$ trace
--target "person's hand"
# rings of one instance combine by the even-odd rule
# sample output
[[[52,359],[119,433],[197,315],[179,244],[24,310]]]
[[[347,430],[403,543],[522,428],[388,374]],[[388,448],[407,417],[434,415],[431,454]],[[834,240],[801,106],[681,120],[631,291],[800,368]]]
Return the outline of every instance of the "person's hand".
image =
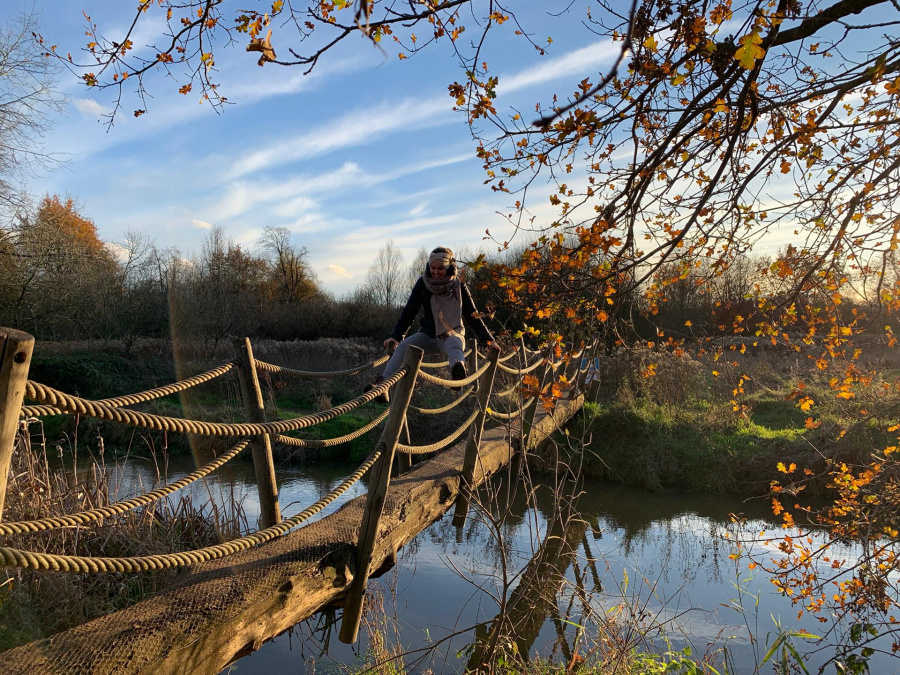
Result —
[[[388,350],[392,352],[398,344],[397,340],[391,337],[389,337],[384,341],[384,345]]]

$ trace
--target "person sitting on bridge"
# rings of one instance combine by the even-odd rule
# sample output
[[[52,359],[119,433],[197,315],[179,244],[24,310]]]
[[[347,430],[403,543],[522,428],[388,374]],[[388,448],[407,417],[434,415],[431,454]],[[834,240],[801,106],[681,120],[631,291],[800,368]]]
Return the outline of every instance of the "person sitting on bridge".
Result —
[[[479,340],[491,349],[500,349],[478,313],[468,289],[457,276],[457,265],[452,251],[445,247],[438,247],[431,252],[423,274],[416,282],[404,307],[389,337],[384,342],[385,347],[394,351],[382,374],[366,387],[366,392],[385,379],[390,377],[401,367],[407,346],[412,345],[421,348],[427,353],[441,353],[448,358],[452,378],[458,381],[467,377],[464,356],[465,322],[472,329]],[[403,340],[403,336],[412,324],[420,308],[424,309],[419,330]],[[390,402],[386,391],[375,399],[384,403]]]

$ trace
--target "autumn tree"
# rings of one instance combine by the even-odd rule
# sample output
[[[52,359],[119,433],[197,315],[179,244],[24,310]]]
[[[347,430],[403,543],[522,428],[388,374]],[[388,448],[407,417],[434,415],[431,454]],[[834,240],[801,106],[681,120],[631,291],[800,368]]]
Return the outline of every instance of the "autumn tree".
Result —
[[[33,212],[21,214],[15,226],[6,232],[7,245],[4,254],[6,273],[0,281],[4,320],[7,324],[47,336],[74,337],[77,330],[91,331],[101,293],[114,281],[116,265],[114,257],[99,238],[94,224],[79,213],[73,198],[47,195]]]
[[[773,238],[787,243],[753,281],[753,304],[731,312],[732,331],[789,348],[817,349],[823,370],[833,369],[831,395],[850,402],[873,381],[859,364],[854,336],[869,328],[874,313],[900,311],[900,288],[890,274],[900,229],[900,6],[890,0],[712,0],[634,0],[627,10],[603,0],[584,8],[585,29],[618,48],[609,67],[576,76],[565,91],[541,94],[532,115],[497,107],[503,82],[490,68],[493,34],[507,30],[523,41],[534,41],[535,30],[509,6],[486,0],[448,0],[400,5],[391,1],[264,3],[253,10],[224,1],[140,2],[133,26],[123,34],[108,37],[89,24],[85,85],[143,91],[150,73],[164,69],[186,92],[196,87],[215,105],[225,97],[213,80],[216,50],[231,37],[242,40],[262,64],[315,68],[338,45],[360,32],[402,60],[438,42],[448,42],[465,75],[449,85],[451,102],[469,124],[491,189],[509,198],[508,220],[526,244],[519,257],[490,267],[491,281],[527,322],[561,317],[578,327],[594,321],[602,326],[621,315],[634,295],[659,296],[691,265],[691,282],[700,285],[722,278],[723,272]],[[874,459],[831,469],[839,511],[821,515],[840,536],[857,537],[872,508],[890,514],[898,484],[894,446]],[[881,521],[854,583],[835,599],[859,626],[875,625],[856,605],[892,616],[900,600],[896,587],[882,584],[900,569],[897,533]],[[133,49],[133,33],[154,11],[166,22],[167,32],[148,53]],[[819,597],[828,583],[805,574],[804,563],[829,557],[825,551],[796,551],[798,577],[805,593]],[[870,316],[844,302],[855,293],[869,306]],[[553,216],[537,218],[535,205],[553,208]],[[545,55],[554,45],[534,42],[535,54]],[[886,343],[896,344],[896,337],[881,323]],[[886,621],[878,627],[896,635],[895,623]],[[860,488],[878,485],[878,495]]]

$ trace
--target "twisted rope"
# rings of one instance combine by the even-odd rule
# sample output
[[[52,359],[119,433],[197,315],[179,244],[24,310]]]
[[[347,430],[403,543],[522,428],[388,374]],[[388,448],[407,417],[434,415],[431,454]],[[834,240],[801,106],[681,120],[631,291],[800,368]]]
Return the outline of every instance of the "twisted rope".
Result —
[[[509,388],[500,392],[493,393],[492,395],[499,398],[506,398],[518,393],[521,385],[521,381],[517,381]]]
[[[27,551],[13,548],[0,547],[0,566],[15,567],[42,570],[53,570],[74,573],[103,572],[135,572],[185,566],[221,558],[262,544],[285,534],[329,505],[362,477],[382,454],[383,445],[379,445],[366,461],[349,477],[327,495],[299,513],[273,526],[225,543],[186,552],[135,557],[114,558],[58,555]]]
[[[448,380],[431,375],[420,370],[418,376],[429,382],[448,388],[461,387],[473,383],[486,371],[491,362],[487,362],[475,372],[464,379],[456,380]]]
[[[449,361],[444,361],[439,363],[425,362],[420,363],[420,368],[437,369],[435,368],[449,367]],[[463,356],[468,357],[472,352],[471,348],[464,352]]]
[[[501,370],[505,372],[514,374],[519,375],[525,374],[532,371],[538,367],[544,360],[543,358],[537,359],[534,363],[526,367],[519,369],[511,368],[500,363],[498,366]]]
[[[398,382],[406,372],[406,367],[402,367],[397,373],[368,392],[348,402],[315,414],[271,422],[257,423],[217,423],[162,416],[136,411],[111,407],[70,395],[31,381],[26,382],[26,397],[50,405],[63,411],[150,429],[215,436],[250,436],[266,434],[275,434],[307,428],[342,415],[372,400]]]
[[[249,443],[249,439],[245,439],[214,460],[179,480],[133,498],[105,506],[74,514],[27,521],[0,523],[0,536],[47,531],[64,527],[72,527],[93,523],[125,513],[130,510],[149,504],[187,486],[214,471],[238,455]]]
[[[274,440],[283,444],[296,447],[319,448],[323,448],[334,447],[355,440],[374,428],[384,420],[388,415],[391,409],[388,409],[368,424],[349,434],[336,438],[319,440],[313,439],[299,439],[278,434],[274,436]]]
[[[506,420],[511,420],[516,418],[520,416],[525,408],[521,408],[513,413],[503,413],[495,411],[488,407],[486,413],[491,417],[495,419]]]
[[[470,388],[465,391],[457,398],[449,404],[439,408],[422,408],[410,405],[408,408],[422,414],[429,415],[440,414],[449,411],[458,405],[472,393],[473,388]]]
[[[337,371],[304,371],[280,366],[257,360],[255,362],[257,369],[267,372],[305,379],[327,379],[357,374],[376,367],[386,362],[390,356],[383,356],[375,361],[348,369]]]
[[[192,377],[160,387],[140,392],[107,399],[102,399],[94,402],[103,405],[113,407],[125,406],[147,401],[183,391],[221,376],[233,369],[237,362],[233,360],[222,365]],[[61,414],[61,411],[51,406],[23,406],[20,411],[20,417],[34,417]]]
[[[410,455],[425,454],[444,449],[453,443],[461,434],[467,430],[476,419],[478,414],[477,408],[462,425],[445,438],[429,445],[419,446],[410,446],[397,443],[397,450]]]

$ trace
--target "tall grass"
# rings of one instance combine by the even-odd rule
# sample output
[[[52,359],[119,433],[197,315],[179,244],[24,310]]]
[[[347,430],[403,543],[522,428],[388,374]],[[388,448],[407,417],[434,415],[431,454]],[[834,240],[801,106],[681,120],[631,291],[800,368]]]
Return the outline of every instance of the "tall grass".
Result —
[[[63,528],[47,532],[8,536],[3,545],[41,552],[85,556],[140,556],[196,549],[239,536],[246,522],[241,503],[195,505],[188,497],[171,497],[119,517],[107,519],[94,527]],[[26,642],[48,636],[141,600],[167,584],[178,572],[171,569],[134,574],[68,574],[58,572],[5,569],[0,580],[0,651]],[[117,494],[111,482],[112,467],[106,466],[101,458],[92,460],[86,470],[53,469],[43,434],[21,433],[13,457],[3,519],[8,522],[68,514],[107,505],[124,497]],[[164,471],[159,471],[158,479],[164,481]]]

